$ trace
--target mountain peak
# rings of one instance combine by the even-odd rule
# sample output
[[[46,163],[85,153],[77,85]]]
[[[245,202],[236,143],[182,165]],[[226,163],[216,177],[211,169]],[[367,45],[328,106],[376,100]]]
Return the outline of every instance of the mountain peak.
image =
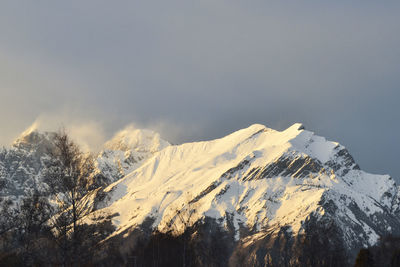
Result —
[[[118,150],[125,151],[132,150],[140,152],[151,152],[153,153],[161,150],[171,144],[161,138],[159,133],[153,131],[148,129],[138,129],[131,125],[115,134],[112,139],[105,143],[104,148],[111,150]]]
[[[32,149],[39,149],[37,148],[42,147],[45,149],[49,148],[52,144],[52,140],[56,134],[55,132],[40,132],[36,126],[35,122],[34,124],[27,129],[17,138],[15,140],[12,144],[13,147],[17,148],[21,148],[29,150]]]
[[[130,172],[141,166],[145,161],[154,156],[155,153],[170,145],[171,144],[162,139],[159,134],[151,130],[145,129],[138,129],[131,125],[115,134],[112,139],[105,143],[104,147],[105,149],[98,155],[97,164],[98,169],[111,181],[115,181]]]
[[[303,124],[301,123],[294,123],[294,124],[285,130],[286,131],[298,131],[305,130],[305,128]]]

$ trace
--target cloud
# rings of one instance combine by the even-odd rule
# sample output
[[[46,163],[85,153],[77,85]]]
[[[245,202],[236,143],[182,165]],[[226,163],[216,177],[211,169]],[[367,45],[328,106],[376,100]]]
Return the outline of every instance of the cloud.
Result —
[[[138,123],[133,124],[136,128],[149,129],[159,133],[161,138],[173,144],[180,144],[184,142],[191,141],[200,141],[192,138],[195,137],[200,138],[199,134],[201,131],[201,126],[193,123],[181,123],[171,120],[165,120],[157,119],[159,120],[152,121],[145,123],[140,124]]]
[[[239,1],[134,1],[114,2],[89,0],[85,1],[48,1],[37,3],[26,1],[5,1],[0,10],[0,122],[1,128],[0,142],[6,143],[41,114],[56,114],[51,130],[57,129],[62,122],[89,146],[96,147],[102,138],[108,139],[114,132],[133,121],[137,127],[154,129],[170,142],[176,143],[217,138],[253,123],[260,123],[272,128],[283,129],[295,122],[302,122],[309,129],[347,145],[362,167],[369,171],[393,173],[400,177],[400,167],[394,162],[400,149],[400,143],[395,141],[400,128],[395,122],[400,111],[397,101],[400,96],[400,35],[392,33],[398,32],[400,1],[365,1],[358,3],[346,1],[301,1],[296,3],[261,1],[246,3]],[[385,136],[376,141],[383,131]]]
[[[43,114],[38,117],[22,134],[23,135],[27,133],[34,130],[43,131],[49,131],[53,132],[58,130],[65,129],[72,139],[80,146],[82,150],[96,152],[102,149],[102,147],[106,139],[106,135],[103,127],[100,121],[96,121],[85,119],[80,119],[76,117],[73,118],[65,114],[59,113],[61,114]]]
[[[171,143],[176,144],[182,143],[184,141],[195,141],[193,140],[184,140],[190,136],[197,136],[202,131],[194,124],[181,124],[168,120],[161,120],[145,123],[131,122],[120,128],[109,130],[107,134],[103,122],[100,120],[94,120],[87,118],[81,118],[72,115],[70,111],[65,110],[64,112],[59,112],[46,114],[42,114],[36,118],[34,122],[19,135],[25,135],[33,131],[48,131],[53,132],[64,129],[77,144],[85,151],[97,152],[101,150],[106,142],[114,136],[122,131],[126,130],[131,131],[135,129],[150,129],[160,134],[161,138]]]
[[[80,144],[83,149],[89,151],[97,151],[101,150],[103,145],[105,141],[105,135],[103,129],[99,123],[93,121],[89,122],[73,124],[68,127],[68,131],[72,138],[76,140],[78,144]]]

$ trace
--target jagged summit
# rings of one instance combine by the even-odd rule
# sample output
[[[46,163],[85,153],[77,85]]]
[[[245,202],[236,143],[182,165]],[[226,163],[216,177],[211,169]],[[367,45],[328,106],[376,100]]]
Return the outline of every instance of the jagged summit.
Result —
[[[51,148],[53,140],[56,134],[55,132],[42,132],[40,131],[36,128],[31,127],[26,130],[17,138],[15,140],[12,144],[12,147],[17,148],[30,150],[35,149],[40,149],[44,151],[45,150]]]
[[[303,124],[301,123],[295,123],[287,129],[286,130],[292,129],[295,130],[305,130],[305,128]]]

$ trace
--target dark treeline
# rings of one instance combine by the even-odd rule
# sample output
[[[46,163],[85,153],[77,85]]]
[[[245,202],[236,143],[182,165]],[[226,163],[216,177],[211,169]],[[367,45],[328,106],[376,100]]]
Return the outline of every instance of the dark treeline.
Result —
[[[364,248],[360,250],[357,256],[356,261],[354,267],[378,267],[382,266],[393,267],[400,267],[400,238],[392,236],[387,236],[382,238],[381,238],[375,246],[368,248]]]

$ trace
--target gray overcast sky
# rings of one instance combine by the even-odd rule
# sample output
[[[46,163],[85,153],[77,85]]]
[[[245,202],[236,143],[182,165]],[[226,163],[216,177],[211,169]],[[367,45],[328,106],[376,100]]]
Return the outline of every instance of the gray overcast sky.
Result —
[[[224,1],[220,0],[186,1],[102,1],[98,0],[62,1],[4,1],[0,2],[0,143],[6,144],[36,120],[50,128],[62,123],[89,137],[95,132],[101,137],[90,139],[100,141],[130,122],[158,130],[173,143],[216,138],[254,123],[260,123],[276,129],[283,129],[295,122],[303,122],[306,128],[348,147],[363,169],[376,173],[387,173],[400,178],[399,143],[400,51],[400,1]]]

